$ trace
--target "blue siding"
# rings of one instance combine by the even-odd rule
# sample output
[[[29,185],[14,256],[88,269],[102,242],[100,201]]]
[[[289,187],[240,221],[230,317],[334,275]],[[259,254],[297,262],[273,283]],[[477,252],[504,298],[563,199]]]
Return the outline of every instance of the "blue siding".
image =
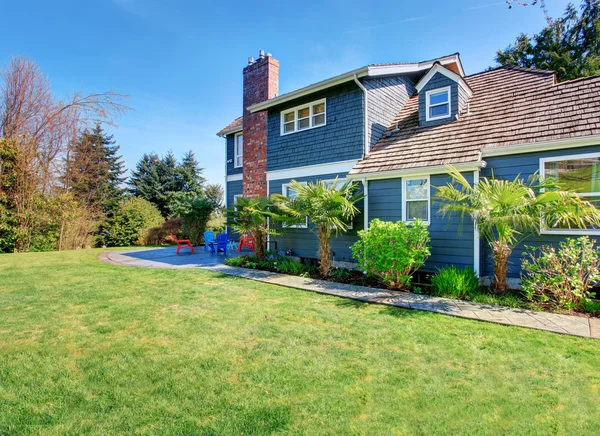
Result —
[[[443,123],[453,121],[459,109],[459,94],[458,87],[459,89],[458,83],[438,72],[430,80],[421,90],[419,93],[419,122],[421,126],[432,126]],[[451,90],[451,117],[433,121],[426,121],[426,92],[432,90],[449,86]]]
[[[227,175],[241,174],[243,169],[242,167],[236,168],[234,166],[234,142],[235,134],[231,134],[226,136],[226,159],[227,163],[226,165]]]
[[[474,259],[474,232],[473,225],[470,219],[465,221],[460,226],[458,218],[452,216],[444,218],[438,215],[439,203],[433,199],[437,187],[445,185],[451,181],[450,175],[430,175],[431,191],[431,217],[429,229],[431,240],[431,255],[421,270],[427,272],[434,272],[443,267],[452,264],[461,267],[473,267]],[[387,221],[398,221],[402,219],[402,179],[392,179],[369,181],[369,220],[376,218]],[[473,179],[473,172],[463,174],[470,183]]]
[[[539,171],[539,158],[549,157],[573,155],[585,153],[600,152],[600,144],[596,146],[558,150],[545,152],[523,154],[500,157],[490,157],[485,159],[487,166],[482,172],[482,176],[491,177],[492,173],[496,178],[512,180],[518,177],[525,179]],[[563,235],[533,235],[517,247],[513,252],[509,258],[509,263],[508,276],[515,278],[520,276],[523,253],[525,249],[525,245],[537,247],[544,245],[556,245],[561,241],[568,237]],[[491,257],[491,251],[486,241],[482,241],[483,245],[482,255],[483,265],[482,275],[486,275],[493,276],[493,263]]]
[[[363,154],[363,127],[364,123],[363,108],[363,93],[354,82],[314,94],[308,98],[298,99],[288,104],[269,109],[268,125],[267,170],[272,171],[361,158]],[[280,115],[281,111],[307,103],[318,100],[326,97],[326,126],[319,127],[286,135],[281,135],[280,126]]]
[[[387,77],[365,78],[363,84],[367,90],[368,94],[368,113],[367,118],[368,124],[369,146],[373,147],[391,124],[402,108],[415,91],[414,83],[408,78],[404,76],[385,76]]]
[[[292,249],[297,256],[315,258],[317,258],[318,244],[317,236],[311,230],[312,226],[309,224],[309,228],[284,228],[282,236],[271,237],[271,240],[277,241],[278,249],[285,251]],[[352,255],[350,247],[358,238],[357,231],[363,229],[364,218],[361,213],[355,217],[353,224],[353,228],[347,232],[331,239],[331,249],[335,254],[335,260],[348,262],[352,261]],[[316,176],[294,178],[299,182],[314,182],[317,180],[332,180],[336,178],[344,178],[347,173],[336,173]],[[282,185],[289,183],[290,179],[269,181],[269,194],[277,193],[282,194]],[[357,205],[361,211],[363,208],[363,202],[361,201]]]

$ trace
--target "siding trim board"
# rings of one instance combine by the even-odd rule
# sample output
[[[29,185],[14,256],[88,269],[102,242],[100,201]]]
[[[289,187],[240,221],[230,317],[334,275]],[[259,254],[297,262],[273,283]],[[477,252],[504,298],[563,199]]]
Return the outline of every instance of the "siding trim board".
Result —
[[[226,182],[239,181],[243,180],[243,174],[233,174],[235,175],[230,175],[226,176]]]
[[[600,143],[600,135],[590,135],[586,136],[578,137],[556,140],[535,142],[531,143],[518,144],[500,147],[485,147],[481,149],[482,157],[492,157],[548,151],[582,147],[596,145]]]
[[[361,180],[365,179],[370,180],[378,180],[423,175],[446,174],[448,173],[448,165],[440,165],[418,168],[410,168],[390,171],[370,172],[350,174],[347,177],[348,179]],[[486,167],[486,162],[480,160],[478,161],[452,164],[452,166],[462,172],[475,171]]]
[[[297,167],[281,170],[267,171],[267,180],[269,181],[285,179],[291,179],[299,177],[317,176],[319,175],[337,173],[346,173],[354,167],[358,161],[356,158],[352,160],[340,161],[322,164]]]

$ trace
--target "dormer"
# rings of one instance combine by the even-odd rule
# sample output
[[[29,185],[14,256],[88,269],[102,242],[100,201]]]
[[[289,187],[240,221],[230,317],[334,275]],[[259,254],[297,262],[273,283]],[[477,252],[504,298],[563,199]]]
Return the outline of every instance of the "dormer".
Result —
[[[466,108],[468,100],[472,95],[472,90],[464,79],[462,74],[457,73],[444,66],[437,62],[423,77],[417,84],[416,88],[419,95],[419,124],[423,127],[431,126],[456,120],[458,115],[463,113]]]

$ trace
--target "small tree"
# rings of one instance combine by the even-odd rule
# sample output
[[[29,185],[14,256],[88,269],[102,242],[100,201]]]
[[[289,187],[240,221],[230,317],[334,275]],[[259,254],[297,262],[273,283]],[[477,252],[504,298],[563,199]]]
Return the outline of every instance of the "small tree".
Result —
[[[376,276],[389,287],[397,289],[404,289],[410,285],[412,274],[420,268],[430,254],[428,244],[430,240],[428,231],[426,226],[418,220],[410,224],[402,222],[388,222],[375,219],[370,223],[369,231],[359,231],[359,240],[351,247],[354,256],[357,260],[362,270]]]
[[[188,193],[179,193],[173,202],[170,206],[174,217],[180,217],[181,221],[183,234],[195,245],[200,245],[203,239],[203,235],[207,227],[207,224],[217,206],[209,199],[201,197]]]
[[[145,243],[145,239],[149,230],[154,227],[161,225],[164,221],[158,209],[151,203],[141,198],[131,197],[123,202],[117,212],[111,217],[107,219],[103,225],[104,241],[107,246],[128,246]]]
[[[472,219],[491,248],[494,265],[494,276],[493,285],[497,292],[502,293],[508,291],[507,280],[508,259],[515,247],[532,234],[538,234],[544,225],[551,228],[556,227],[581,228],[600,225],[600,211],[589,202],[584,200],[573,191],[561,189],[557,184],[550,180],[543,181],[536,175],[525,181],[518,176],[512,181],[483,177],[476,186],[472,186],[455,167],[448,167],[453,182],[438,188],[435,198],[440,201],[440,215],[445,216],[456,212],[461,220],[468,216]]]
[[[314,226],[314,231],[319,241],[319,256],[320,271],[322,275],[328,275],[331,269],[331,252],[330,241],[332,236],[347,232],[349,224],[359,211],[355,204],[364,197],[356,192],[358,185],[352,182],[338,183],[336,179],[334,183],[320,181],[304,184],[292,180],[290,187],[296,194],[295,199],[290,199],[281,195],[274,195],[274,199],[281,210],[291,218],[291,222],[299,223],[305,221],[307,217]]]
[[[280,233],[273,227],[269,225],[269,219],[273,222],[281,221],[281,215],[276,212],[275,206],[272,200],[265,196],[257,196],[255,197],[238,197],[236,205],[232,208],[227,210],[226,217],[230,220],[226,223],[241,234],[249,234],[255,239],[256,256],[259,260],[263,260],[268,235],[276,235]]]

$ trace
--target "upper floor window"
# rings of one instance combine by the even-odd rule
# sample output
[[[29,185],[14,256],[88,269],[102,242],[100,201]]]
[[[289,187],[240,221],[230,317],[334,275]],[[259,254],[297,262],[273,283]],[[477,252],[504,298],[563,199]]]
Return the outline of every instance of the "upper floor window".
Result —
[[[234,167],[237,168],[242,167],[243,163],[243,133],[239,133],[235,135],[234,140]]]
[[[299,131],[322,126],[326,124],[326,100],[324,99],[300,106],[281,112],[281,134],[283,135],[293,133]]]
[[[447,87],[426,91],[426,121],[432,121],[447,118],[451,116],[450,106],[451,102],[450,91],[450,87]]]
[[[562,189],[574,191],[585,200],[589,201],[597,207],[600,207],[600,153],[585,154],[557,157],[545,158],[540,159],[540,174],[543,178],[552,180],[558,183]],[[550,232],[564,234],[600,234],[600,229],[553,228],[551,229],[543,229],[544,232]]]
[[[417,219],[429,224],[430,202],[430,183],[428,175],[416,178],[403,178],[403,205],[402,212],[404,221],[411,222]]]

